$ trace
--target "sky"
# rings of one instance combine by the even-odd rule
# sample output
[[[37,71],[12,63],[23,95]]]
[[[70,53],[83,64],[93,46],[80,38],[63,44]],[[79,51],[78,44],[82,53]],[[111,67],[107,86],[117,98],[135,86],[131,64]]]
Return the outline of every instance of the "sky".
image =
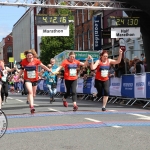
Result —
[[[26,11],[27,9],[28,8],[13,6],[14,7],[10,6],[0,6],[0,43],[2,40],[2,38],[6,37],[8,34],[12,32],[13,26],[21,17]]]

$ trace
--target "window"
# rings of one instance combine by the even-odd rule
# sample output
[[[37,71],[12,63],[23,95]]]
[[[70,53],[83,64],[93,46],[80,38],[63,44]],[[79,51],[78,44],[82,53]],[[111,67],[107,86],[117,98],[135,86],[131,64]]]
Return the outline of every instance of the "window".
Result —
[[[12,53],[12,47],[10,45],[7,49],[7,53]]]
[[[90,10],[88,10],[88,14],[87,17],[88,15],[88,20],[90,20]]]
[[[12,47],[10,45],[7,49],[7,58],[12,57]]]
[[[80,42],[79,37],[79,33],[78,36],[78,52],[80,47],[79,40]]]
[[[82,32],[82,50],[84,50],[84,32]]]
[[[90,31],[88,29],[87,34],[87,35],[88,41],[87,39],[88,43],[88,49],[90,49]]]
[[[76,14],[77,18],[77,25],[79,25],[79,10],[77,10],[77,16]]]
[[[82,23],[84,23],[84,10],[82,8]]]

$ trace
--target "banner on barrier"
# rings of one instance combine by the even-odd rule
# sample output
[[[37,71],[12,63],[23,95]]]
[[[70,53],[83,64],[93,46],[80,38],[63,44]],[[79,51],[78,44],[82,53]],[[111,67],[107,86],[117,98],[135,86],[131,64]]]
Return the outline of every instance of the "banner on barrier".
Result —
[[[109,91],[111,96],[121,96],[121,78],[110,78],[110,86],[109,90],[111,91]]]
[[[122,76],[121,91],[121,96],[126,97],[134,98],[134,75],[124,75]]]
[[[63,79],[61,79],[60,86],[60,90],[62,93],[66,92],[66,91],[65,82],[64,84],[65,80]]]
[[[83,93],[87,94],[91,94],[92,80],[92,78],[86,78],[88,79],[84,81],[83,88]]]
[[[57,82],[57,88],[56,86],[57,92],[61,92],[60,89],[60,87],[61,79],[58,79]]]
[[[137,98],[146,98],[146,87],[145,83],[146,79],[146,75],[144,74],[142,75],[135,75],[134,78],[134,97]]]
[[[38,85],[39,90],[44,90],[43,87],[44,80],[41,80]]]
[[[95,87],[95,78],[92,78],[91,88],[91,92],[89,93],[93,94],[97,94],[97,89]]]
[[[77,81],[77,85],[76,90],[77,93],[83,93],[83,84],[84,80],[81,78],[80,77]]]
[[[146,98],[150,98],[150,73],[146,73]]]

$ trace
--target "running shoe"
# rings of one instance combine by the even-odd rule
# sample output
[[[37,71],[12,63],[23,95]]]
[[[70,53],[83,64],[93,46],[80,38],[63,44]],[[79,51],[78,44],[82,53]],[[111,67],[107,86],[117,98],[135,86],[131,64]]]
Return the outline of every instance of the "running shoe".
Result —
[[[68,107],[68,105],[67,101],[63,101],[63,103],[64,107]]]
[[[103,106],[102,111],[106,111],[106,107],[105,109]]]
[[[52,104],[53,100],[54,99],[50,99],[50,103]]]
[[[3,107],[4,103],[2,100],[2,105]]]
[[[73,111],[77,111],[78,110],[78,106],[76,105],[73,106]]]
[[[33,106],[30,111],[31,111],[31,114],[34,114],[35,110]]]

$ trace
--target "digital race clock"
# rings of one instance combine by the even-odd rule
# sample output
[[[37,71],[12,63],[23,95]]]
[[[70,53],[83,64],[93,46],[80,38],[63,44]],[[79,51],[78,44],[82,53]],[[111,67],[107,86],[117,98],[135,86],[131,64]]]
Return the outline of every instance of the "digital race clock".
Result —
[[[109,18],[110,20],[110,27],[140,27],[140,18],[138,17],[116,17],[114,18]]]
[[[68,17],[69,16],[36,16],[35,20],[37,21],[35,21],[36,25],[58,25],[69,24]]]

